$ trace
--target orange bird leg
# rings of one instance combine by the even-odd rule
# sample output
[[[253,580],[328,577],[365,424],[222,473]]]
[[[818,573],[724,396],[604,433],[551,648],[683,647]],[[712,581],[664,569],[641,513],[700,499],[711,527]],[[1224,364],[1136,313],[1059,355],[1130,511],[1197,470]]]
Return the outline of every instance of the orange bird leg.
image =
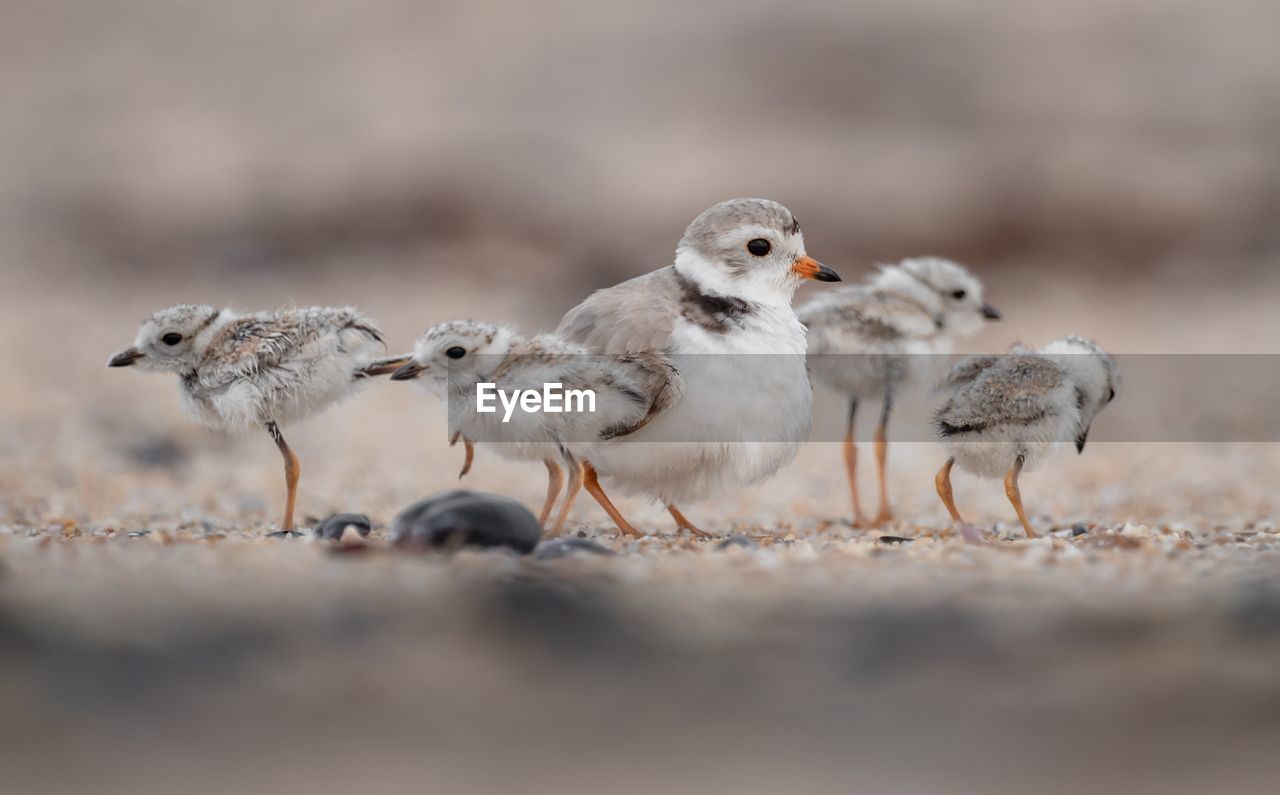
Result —
[[[296,501],[297,488],[300,477],[300,463],[297,457],[286,443],[276,423],[268,421],[267,429],[279,449],[284,460],[285,474],[287,490],[286,506],[281,531],[287,533],[293,530],[294,523],[293,519]]]
[[[463,439],[465,453],[464,458],[464,464],[458,478],[461,479],[468,474],[472,466],[474,459],[474,443],[468,439]]]
[[[854,424],[856,411],[858,403],[857,399],[851,399],[850,404],[847,428],[843,443],[843,453],[853,508],[852,527],[859,528],[867,526],[866,520],[862,511],[857,483],[857,450],[854,440]]]
[[[892,392],[886,390],[882,412],[874,440],[878,474],[879,495],[880,505],[878,513],[873,522],[876,527],[891,521],[893,517],[890,505],[887,483],[887,458],[888,452],[887,427],[893,403]]]
[[[675,505],[666,505],[667,509],[676,522],[679,529],[687,530],[697,537],[706,538],[711,538],[715,537],[713,534],[703,531],[691,523]]]
[[[1025,462],[1025,457],[1020,455],[1015,461],[1014,465],[1006,475],[1004,480],[1006,496],[1012,504],[1028,538],[1037,538],[1038,536],[1030,524],[1024,510],[1018,484],[1018,479]]]
[[[551,458],[546,458],[544,462],[548,471],[548,482],[546,499],[538,521],[540,527],[545,527],[563,483],[563,471],[557,462]]]
[[[585,488],[596,500],[615,523],[621,532],[626,535],[639,538],[645,535],[627,521],[613,504],[603,490],[598,481],[598,474],[592,465],[584,460],[582,464],[583,472],[583,484]]]
[[[569,460],[570,472],[570,479],[564,500],[554,526],[548,534],[550,536],[559,536],[562,532],[568,516],[570,509],[583,485],[584,473],[582,466],[573,460]]]
[[[965,523],[958,512],[954,500],[950,475],[955,459],[950,457],[935,477],[936,490],[952,518],[955,531],[966,541],[972,543],[981,543],[983,539],[981,529]]]

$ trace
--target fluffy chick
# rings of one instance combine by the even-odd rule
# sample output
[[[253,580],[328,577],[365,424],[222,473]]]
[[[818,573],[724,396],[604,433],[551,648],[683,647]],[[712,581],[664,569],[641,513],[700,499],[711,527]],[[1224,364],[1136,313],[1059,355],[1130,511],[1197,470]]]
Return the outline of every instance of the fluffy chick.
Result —
[[[382,335],[374,323],[352,308],[318,307],[246,314],[202,305],[178,305],[159,311],[143,323],[134,343],[110,358],[109,367],[135,366],[141,370],[176,373],[180,378],[184,405],[195,419],[210,427],[234,433],[265,426],[284,458],[287,492],[281,535],[292,531],[300,464],[280,432],[280,425],[310,415],[353,395],[364,376],[362,371],[384,348]]]
[[[880,525],[892,519],[887,483],[887,428],[896,395],[915,377],[927,361],[920,354],[947,354],[955,340],[974,334],[984,322],[1000,319],[1000,313],[984,301],[982,283],[964,267],[946,259],[927,257],[904,260],[884,267],[865,284],[829,291],[800,309],[798,315],[807,328],[808,368],[814,381],[849,398],[847,427],[843,445],[855,527],[866,526],[857,485],[857,451],[853,436],[857,408],[861,400],[881,399],[881,414],[875,437],[880,506],[873,524]]]
[[[463,438],[468,446],[468,469],[472,442],[493,443],[499,454],[512,460],[543,461],[549,472],[547,495],[538,521],[545,527],[565,478],[559,461],[567,462],[571,470],[570,488],[552,533],[559,533],[582,482],[582,468],[573,454],[598,441],[627,436],[645,425],[654,416],[681,395],[682,381],[665,357],[653,354],[605,356],[549,333],[527,339],[501,326],[467,320],[446,322],[430,328],[421,336],[407,362],[392,375],[393,380],[415,380],[431,395],[447,403],[451,439]],[[503,412],[485,413],[477,411],[477,384],[488,383],[509,394],[516,390],[542,391],[546,384],[560,384],[562,390],[588,390],[595,396],[593,411],[535,412],[515,410],[508,419]],[[590,479],[587,487],[624,532],[630,527]]]
[[[971,357],[955,365],[943,384],[952,393],[933,418],[937,438],[944,443],[950,457],[936,476],[936,489],[960,533],[972,541],[981,537],[980,531],[964,522],[955,505],[950,478],[953,465],[984,478],[1004,477],[1005,490],[1028,537],[1037,537],[1023,509],[1018,483],[1019,474],[1032,469],[1071,443],[1082,454],[1091,426],[1097,414],[1117,396],[1120,381],[1114,358],[1091,340],[1070,336],[1051,342],[1036,353],[1017,346],[1004,356]]]

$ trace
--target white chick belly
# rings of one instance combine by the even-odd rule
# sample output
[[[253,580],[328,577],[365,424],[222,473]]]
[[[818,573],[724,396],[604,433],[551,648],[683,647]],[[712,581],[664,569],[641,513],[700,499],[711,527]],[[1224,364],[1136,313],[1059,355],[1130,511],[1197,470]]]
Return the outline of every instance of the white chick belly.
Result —
[[[1019,456],[1024,457],[1023,472],[1033,470],[1053,455],[1063,452],[1071,446],[1069,424],[1060,417],[1049,417],[1031,425],[1014,426],[1002,425],[979,432],[961,434],[950,438],[945,444],[949,455],[955,458],[957,466],[969,473],[988,478],[1002,478],[1014,465]]]

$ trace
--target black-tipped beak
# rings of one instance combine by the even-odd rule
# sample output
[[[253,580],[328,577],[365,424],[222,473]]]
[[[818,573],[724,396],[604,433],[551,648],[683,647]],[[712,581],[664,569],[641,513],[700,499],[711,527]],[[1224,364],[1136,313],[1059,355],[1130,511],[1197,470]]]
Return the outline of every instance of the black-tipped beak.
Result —
[[[415,380],[425,368],[413,361],[409,362],[395,370],[390,376],[390,380],[397,381]]]
[[[1077,438],[1075,441],[1075,445],[1078,454],[1082,454],[1087,442],[1087,439],[1090,429],[1086,428]]]
[[[817,274],[813,279],[824,282],[839,282],[843,280],[840,275],[832,269],[824,265],[821,265]]]
[[[145,355],[132,346],[114,355],[108,362],[108,367],[125,367],[133,365],[136,361],[144,357]]]
[[[835,271],[820,263],[808,256],[803,256],[794,263],[792,272],[804,279],[809,279],[826,282],[838,282],[842,279]]]
[[[376,360],[370,364],[356,371],[356,378],[366,378],[382,376],[391,374],[411,361],[411,354],[402,356],[390,357]]]
[[[1000,320],[1002,317],[1002,313],[997,309],[995,307],[988,304],[984,304],[981,309],[982,316],[986,319],[992,321]]]

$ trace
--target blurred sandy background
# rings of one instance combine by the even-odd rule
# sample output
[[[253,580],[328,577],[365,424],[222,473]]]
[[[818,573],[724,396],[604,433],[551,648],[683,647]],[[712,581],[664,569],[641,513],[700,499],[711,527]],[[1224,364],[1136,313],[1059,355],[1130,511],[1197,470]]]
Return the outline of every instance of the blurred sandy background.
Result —
[[[591,290],[666,264],[685,224],[709,203],[741,194],[774,197],[798,213],[811,254],[855,280],[880,261],[931,252],[971,263],[1007,317],[969,345],[973,350],[1079,331],[1125,353],[1280,353],[1274,310],[1280,295],[1280,6],[1268,1],[1094,0],[1048,6],[1011,2],[542,2],[8,2],[0,4],[0,600],[0,773],[15,791],[490,791],[501,786],[593,792],[738,790],[1246,792],[1273,778],[1280,721],[1277,453],[1275,445],[1101,445],[1025,482],[1035,522],[1088,535],[977,551],[926,540],[890,547],[841,523],[846,499],[837,449],[815,444],[765,488],[689,510],[695,521],[725,534],[736,528],[795,539],[748,552],[617,542],[590,505],[577,512],[584,533],[624,553],[619,558],[532,565],[489,553],[446,560],[352,559],[257,540],[279,507],[279,460],[266,438],[223,439],[186,423],[171,379],[103,368],[152,309],[181,300],[259,309],[288,303],[355,303],[378,318],[398,347],[435,321],[464,315],[546,329]],[[287,432],[303,459],[302,514],[361,509],[383,523],[412,498],[454,484],[459,455],[445,448],[442,414],[407,391],[377,384],[359,399]],[[944,525],[930,485],[938,451],[904,444],[893,455],[900,535],[930,534]],[[473,485],[536,501],[541,469],[502,464],[481,452]],[[958,478],[957,498],[977,519],[1014,538],[999,486]],[[662,512],[634,501],[623,506],[638,522],[668,532]]]

